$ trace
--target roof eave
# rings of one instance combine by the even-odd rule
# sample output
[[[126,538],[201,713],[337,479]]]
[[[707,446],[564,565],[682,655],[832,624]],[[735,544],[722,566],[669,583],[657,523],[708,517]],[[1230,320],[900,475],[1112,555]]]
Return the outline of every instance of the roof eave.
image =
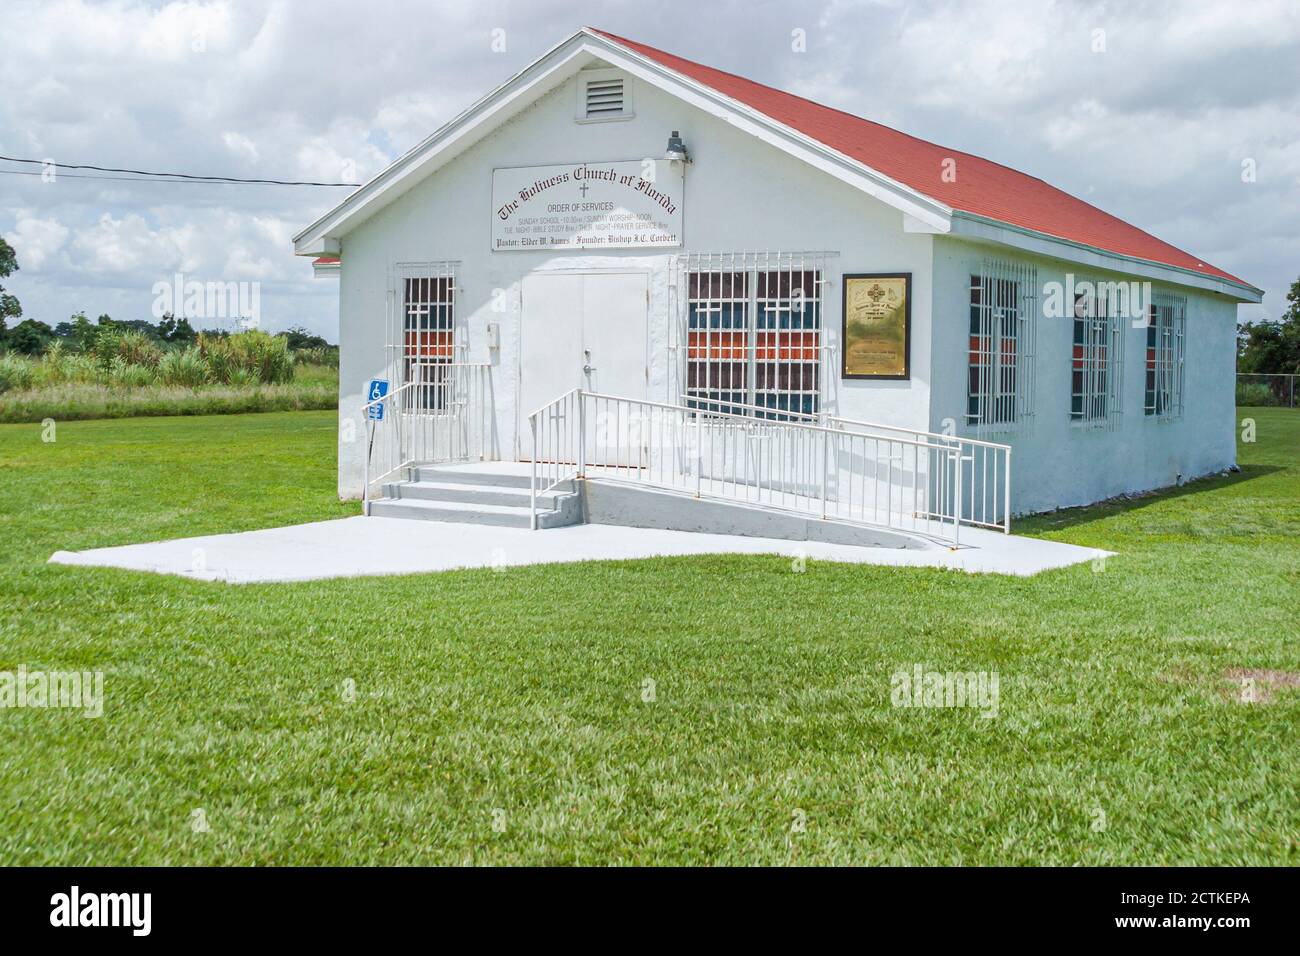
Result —
[[[953,210],[951,233],[952,237],[988,240],[1054,258],[1131,274],[1144,274],[1163,281],[1221,293],[1240,302],[1257,303],[1262,301],[1263,291],[1246,283],[1161,262],[1116,252],[1081,242],[1052,235],[961,210]]]

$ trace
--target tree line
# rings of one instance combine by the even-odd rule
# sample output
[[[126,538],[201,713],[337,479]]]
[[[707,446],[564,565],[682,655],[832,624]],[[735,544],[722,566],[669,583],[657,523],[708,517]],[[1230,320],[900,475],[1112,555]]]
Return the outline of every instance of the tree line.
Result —
[[[1237,369],[1239,373],[1262,374],[1300,374],[1300,278],[1292,284],[1287,296],[1288,306],[1279,320],[1244,324],[1238,331],[1238,356]]]
[[[226,330],[195,329],[187,318],[165,313],[156,324],[145,320],[117,320],[104,313],[93,323],[82,311],[53,326],[31,318],[23,319],[10,328],[7,321],[22,318],[22,309],[19,300],[0,285],[0,351],[35,356],[43,355],[52,344],[59,343],[66,352],[91,353],[99,336],[107,332],[135,332],[160,346],[184,349],[196,344],[200,334],[209,339],[228,337],[231,333]],[[312,350],[327,351],[334,349],[325,338],[296,326],[275,336],[286,339],[288,349],[295,352]],[[14,249],[0,236],[0,279],[6,278],[19,269]]]

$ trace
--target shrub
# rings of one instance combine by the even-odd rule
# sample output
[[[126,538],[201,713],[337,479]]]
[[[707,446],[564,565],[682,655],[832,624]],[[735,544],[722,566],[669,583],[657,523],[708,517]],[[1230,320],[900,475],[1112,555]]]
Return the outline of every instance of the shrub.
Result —
[[[26,319],[4,334],[4,343],[9,351],[39,357],[54,337],[52,329],[45,323],[31,319]]]
[[[68,382],[79,383],[92,383],[99,382],[102,377],[102,373],[91,356],[72,354],[64,357],[59,364],[60,372]]]
[[[339,351],[337,347],[327,346],[298,349],[294,353],[296,362],[300,364],[337,368],[339,364]]]
[[[251,370],[241,367],[237,367],[231,370],[227,382],[230,386],[238,388],[247,387],[258,384],[258,374],[255,370]]]
[[[103,331],[97,336],[93,349],[94,356],[102,368],[111,369],[115,360],[120,359],[123,364],[143,366],[152,369],[157,367],[163,356],[162,349],[152,340],[138,331],[110,328]]]
[[[1278,406],[1290,406],[1293,400],[1290,381],[1280,376],[1267,382],[1238,382],[1236,386],[1236,397],[1235,401],[1238,406],[1255,406],[1259,407]],[[1296,390],[1300,394],[1300,387]]]
[[[182,350],[171,351],[164,355],[158,366],[158,377],[162,384],[169,386],[177,386],[196,387],[207,383],[210,375],[208,367],[198,349],[193,347]]]
[[[0,393],[12,390],[24,390],[32,387],[36,377],[33,363],[28,360],[16,355],[0,355]]]
[[[49,345],[40,363],[40,377],[43,385],[63,384],[68,381],[68,368],[66,363],[68,354],[62,341],[56,340]]]
[[[213,380],[227,384],[250,381],[271,384],[279,384],[292,381],[294,358],[288,349],[284,338],[279,338],[262,331],[248,331],[225,337],[199,336],[198,346],[211,372]],[[242,370],[247,376],[236,377],[236,373]]]
[[[208,369],[211,380],[217,383],[228,384],[232,372],[238,368],[237,357],[234,352],[228,345],[226,339],[200,334],[197,340],[196,348]]]
[[[99,381],[102,377],[101,371],[90,357],[76,354],[68,350],[64,343],[56,341],[49,346],[40,362],[33,366],[36,379],[33,387],[51,387],[71,383],[93,383]]]
[[[154,383],[157,372],[145,365],[128,362],[119,356],[114,356],[108,371],[108,384],[113,387],[124,388],[140,388]]]
[[[330,348],[329,343],[323,337],[313,334],[301,327],[295,327],[286,331],[277,333],[277,337],[285,339],[290,350],[296,352]]]

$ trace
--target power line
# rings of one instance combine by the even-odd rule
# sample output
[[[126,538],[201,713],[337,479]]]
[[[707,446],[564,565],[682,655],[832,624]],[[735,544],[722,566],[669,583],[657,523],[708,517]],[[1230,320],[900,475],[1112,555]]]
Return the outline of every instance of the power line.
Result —
[[[39,160],[0,156],[0,160],[65,169],[83,169],[109,173],[126,173],[142,177],[169,177],[150,180],[130,180],[137,181],[188,181],[245,184],[267,184],[293,186],[341,187],[358,187],[360,183],[340,182],[291,181],[268,179],[242,178],[221,176],[209,176],[179,173],[145,171],[128,168],[116,168],[85,164],[67,164]],[[111,178],[130,179],[130,177],[107,177],[77,176],[74,178]]]
[[[216,181],[212,182],[183,179],[166,179],[130,176],[99,175],[68,173],[61,173],[57,175],[58,180],[68,179],[107,180],[141,183],[168,183],[180,185],[244,185],[250,183]],[[45,175],[36,171],[0,169],[0,175],[15,175],[36,177]]]

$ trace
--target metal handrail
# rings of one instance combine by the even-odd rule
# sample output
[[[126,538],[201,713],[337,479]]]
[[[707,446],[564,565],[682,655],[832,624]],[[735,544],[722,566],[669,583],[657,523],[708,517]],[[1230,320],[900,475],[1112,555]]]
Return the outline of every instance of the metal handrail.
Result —
[[[391,409],[397,396],[416,385],[416,382],[408,382],[376,399],[364,403],[361,408],[362,418],[367,428],[367,445],[363,459],[363,515],[370,516],[370,461],[373,453],[374,435],[377,422],[370,417],[370,409],[388,403]],[[401,464],[376,477],[376,482],[400,469]]]
[[[465,460],[486,454],[490,423],[488,391],[491,366],[487,363],[418,363],[441,371],[435,380],[411,380],[383,396],[363,403],[361,413],[366,426],[367,444],[363,458],[363,514],[370,514],[371,485],[397,472],[423,464]],[[377,437],[382,464],[380,473],[372,477],[372,460],[376,454]],[[431,396],[435,407],[423,408],[410,398],[419,395]],[[371,408],[388,403],[382,422],[370,417]]]
[[[891,425],[817,413],[811,413],[775,408],[771,406],[750,404],[736,401],[691,395],[684,400],[688,403],[704,403],[725,408],[738,408],[771,416],[786,416],[816,423],[830,422],[904,434],[923,436],[946,442],[959,441],[970,444],[1000,449],[1010,449],[1006,444],[900,426]],[[746,418],[759,416],[737,416],[726,411],[707,411],[707,414]],[[783,421],[781,417],[775,417],[764,420]]]
[[[999,529],[1010,534],[1012,445],[941,433],[934,433],[831,416],[827,421],[842,428],[882,431],[923,436],[936,444],[951,446],[957,453],[958,472],[962,463],[969,463],[970,479],[956,499],[961,503],[960,522],[968,524]],[[965,514],[969,503],[969,517]]]
[[[535,531],[538,525],[537,497],[557,487],[565,481],[583,476],[585,447],[585,420],[581,389],[575,388],[527,414],[531,438],[530,525]],[[576,410],[576,422],[562,423],[567,411],[571,417]],[[539,427],[549,415],[551,429],[539,431]],[[573,451],[574,459],[571,463],[567,459],[569,449]]]
[[[562,394],[562,395],[548,402],[529,413],[526,417],[531,420],[535,416],[543,412],[575,393],[582,391],[581,387],[576,387]]]
[[[808,422],[793,422],[709,412],[709,415],[763,426],[788,427],[831,432],[842,434],[842,430],[834,429],[829,426]],[[580,389],[574,389],[589,398],[630,403],[667,410],[697,413],[698,409],[683,405],[628,398],[605,393],[588,392]],[[923,445],[927,447],[940,447],[914,439],[901,439],[888,440],[906,444]],[[937,436],[951,442],[951,436]],[[912,429],[899,429],[906,433],[912,433]]]
[[[697,403],[710,405],[705,414],[716,417],[729,417],[747,421],[758,419],[778,422],[789,419],[798,419],[805,423],[831,425],[842,428],[913,436],[955,448],[959,454],[957,461],[969,463],[970,479],[956,499],[962,503],[962,523],[1000,529],[1009,535],[1011,512],[1011,446],[1004,443],[829,415],[796,411],[700,396],[690,396],[685,400],[692,406]],[[742,409],[750,414],[739,415],[729,409]],[[982,481],[975,481],[977,470]],[[969,517],[964,516],[969,502]]]
[[[864,434],[853,429],[873,425],[848,419],[793,421],[709,411],[691,406],[574,389],[531,413],[533,523],[536,527],[536,497],[567,479],[590,476],[596,468],[604,478],[692,492],[698,497],[714,497],[760,503],[785,510],[890,527],[909,525],[912,530],[958,544],[961,524],[981,524],[1009,531],[1010,447],[893,426],[880,426],[888,435]],[[995,479],[1006,476],[998,526],[988,519],[999,509],[975,511],[977,478],[975,462],[979,455],[995,455]],[[645,421],[659,437],[652,445],[642,434]],[[745,404],[708,399],[709,404],[738,408]],[[981,505],[987,496],[987,475],[978,492]],[[785,414],[766,406],[744,406],[767,413]],[[756,448],[753,438],[771,439]],[[616,437],[607,435],[611,421]]]

